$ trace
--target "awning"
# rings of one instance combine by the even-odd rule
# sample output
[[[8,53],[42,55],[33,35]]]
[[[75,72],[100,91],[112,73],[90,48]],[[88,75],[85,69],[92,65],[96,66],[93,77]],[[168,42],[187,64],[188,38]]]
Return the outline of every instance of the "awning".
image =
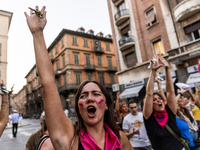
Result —
[[[165,91],[166,91],[165,87],[166,88],[165,80],[164,80],[162,81],[161,82],[161,88]],[[154,84],[154,91],[157,91],[158,90],[158,86],[156,81]],[[174,83],[176,79],[177,78],[172,78],[173,82]]]
[[[124,90],[120,96],[121,99],[129,98],[134,97],[140,96],[139,95],[140,90],[145,86],[143,85],[139,86],[138,86],[130,88]]]
[[[197,72],[197,73],[190,74],[186,82],[186,84],[187,84],[191,87],[195,87],[195,85],[196,85],[200,86],[200,73]]]

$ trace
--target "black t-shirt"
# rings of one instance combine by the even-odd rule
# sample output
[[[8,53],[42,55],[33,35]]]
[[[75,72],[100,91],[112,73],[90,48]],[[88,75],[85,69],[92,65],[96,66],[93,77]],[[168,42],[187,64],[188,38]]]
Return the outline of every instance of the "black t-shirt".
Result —
[[[181,150],[183,147],[179,141],[164,127],[162,128],[157,122],[154,117],[154,111],[149,118],[146,120],[144,117],[144,121],[148,136],[151,142],[152,146],[154,150]],[[174,132],[180,137],[181,137],[181,133],[179,129],[176,124],[176,120],[175,116],[168,106],[166,104],[166,107],[165,107],[168,114],[168,119],[167,123]]]

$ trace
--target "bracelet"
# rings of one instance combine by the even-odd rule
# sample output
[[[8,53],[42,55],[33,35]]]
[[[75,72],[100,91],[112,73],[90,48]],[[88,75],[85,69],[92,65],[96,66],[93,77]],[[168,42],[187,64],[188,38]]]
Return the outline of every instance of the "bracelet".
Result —
[[[180,92],[177,93],[180,94],[182,96],[184,95]]]

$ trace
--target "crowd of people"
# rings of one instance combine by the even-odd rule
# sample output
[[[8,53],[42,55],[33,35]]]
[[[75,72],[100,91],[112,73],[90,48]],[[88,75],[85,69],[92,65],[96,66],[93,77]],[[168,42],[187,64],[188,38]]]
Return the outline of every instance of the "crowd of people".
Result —
[[[45,5],[41,10],[42,16],[38,17],[31,9],[29,16],[25,11],[28,26],[33,37],[34,48],[37,68],[43,90],[43,99],[45,114],[43,113],[40,118],[41,129],[32,135],[29,139],[26,145],[26,150],[36,149],[37,150],[53,149],[64,150],[109,150],[132,150],[130,149],[140,150],[199,150],[199,143],[200,107],[200,88],[196,86],[194,95],[190,89],[184,87],[180,88],[176,96],[173,83],[169,68],[169,64],[162,56],[156,55],[150,65],[150,74],[146,90],[146,94],[142,104],[142,111],[138,112],[138,103],[134,100],[129,100],[128,104],[124,102],[120,102],[120,93],[117,91],[117,98],[115,104],[116,116],[117,122],[115,119],[114,114],[113,101],[107,91],[99,82],[86,80],[80,84],[75,97],[75,111],[77,120],[74,124],[68,117],[68,112],[63,110],[55,80],[55,76],[46,46],[43,31],[47,22],[46,16]],[[8,106],[6,94],[3,94],[3,102],[0,117],[0,134],[2,133],[6,122],[8,121],[5,116],[8,115],[6,111]],[[157,70],[162,67],[165,69],[166,95],[161,87],[160,81],[157,77]],[[154,84],[156,80],[158,87],[158,91],[154,91]],[[40,9],[36,5],[36,10]]]

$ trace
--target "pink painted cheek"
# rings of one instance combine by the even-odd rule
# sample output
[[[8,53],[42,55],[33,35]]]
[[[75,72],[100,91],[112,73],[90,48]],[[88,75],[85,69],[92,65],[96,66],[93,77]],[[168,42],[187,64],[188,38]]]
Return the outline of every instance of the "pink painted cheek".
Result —
[[[81,103],[79,103],[79,106],[83,106],[83,104]]]
[[[103,99],[99,99],[101,100],[97,103],[100,104],[104,102],[104,100]]]

